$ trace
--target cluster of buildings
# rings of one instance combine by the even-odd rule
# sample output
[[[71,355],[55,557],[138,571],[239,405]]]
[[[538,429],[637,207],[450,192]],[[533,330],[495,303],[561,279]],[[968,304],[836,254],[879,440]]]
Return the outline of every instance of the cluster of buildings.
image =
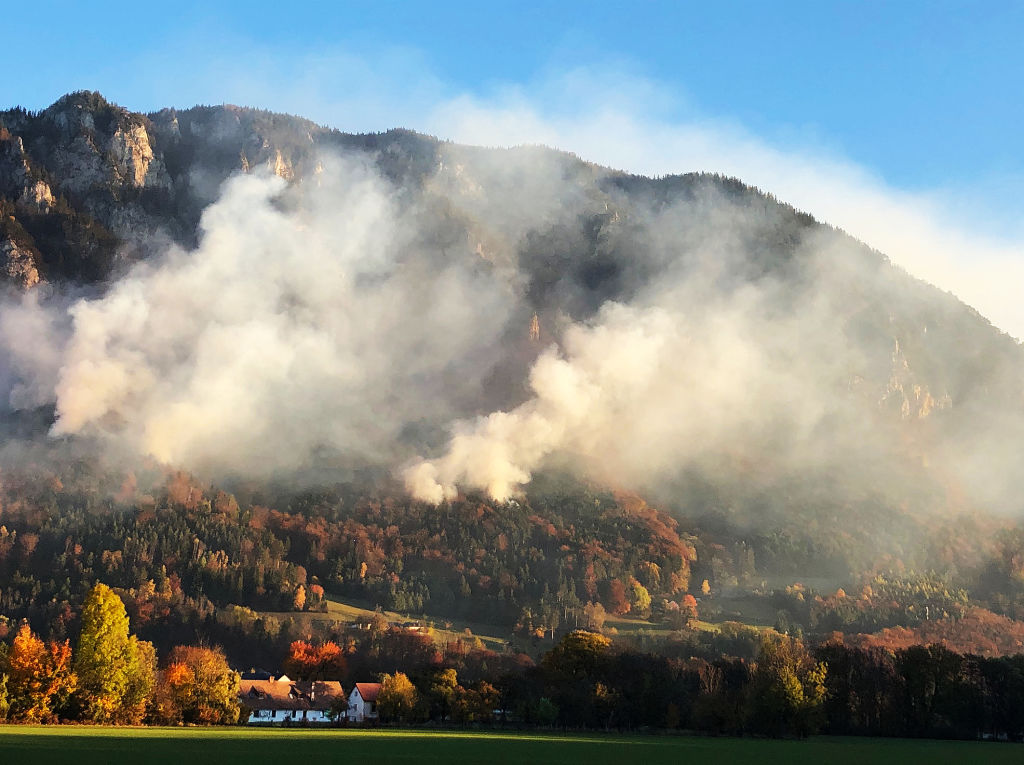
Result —
[[[268,673],[249,672],[242,675],[239,690],[239,703],[249,711],[248,724],[324,724],[342,722],[360,723],[377,720],[377,699],[381,683],[356,683],[347,695],[338,681],[294,681],[284,675],[274,677]]]

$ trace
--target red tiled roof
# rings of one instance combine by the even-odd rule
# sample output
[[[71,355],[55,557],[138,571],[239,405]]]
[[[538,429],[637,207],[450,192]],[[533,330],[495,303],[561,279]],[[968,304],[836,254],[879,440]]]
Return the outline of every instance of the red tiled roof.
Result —
[[[381,687],[381,683],[356,683],[355,686],[358,689],[360,697],[365,701],[370,702],[376,702]]]
[[[336,697],[345,698],[340,682],[334,681],[244,680],[240,683],[239,694],[239,702],[251,709],[316,710],[328,710]]]

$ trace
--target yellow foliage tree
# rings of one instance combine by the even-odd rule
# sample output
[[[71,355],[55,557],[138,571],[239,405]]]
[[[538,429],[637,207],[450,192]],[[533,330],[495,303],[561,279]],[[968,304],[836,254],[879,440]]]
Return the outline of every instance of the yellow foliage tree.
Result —
[[[74,666],[78,679],[76,696],[83,719],[100,723],[137,723],[143,719],[146,705],[152,693],[155,676],[155,652],[151,643],[138,640],[129,634],[129,622],[122,600],[106,585],[98,582],[87,596],[82,611],[82,627],[77,647]]]
[[[418,695],[415,687],[404,673],[397,672],[393,675],[385,674],[381,676],[381,687],[378,694],[377,705],[380,718],[384,721],[392,721],[405,722],[411,720],[418,701]]]
[[[631,583],[631,607],[633,611],[641,615],[645,615],[649,612],[651,605],[651,598],[649,592],[645,586],[635,579]]]
[[[746,721],[751,730],[772,736],[793,735],[804,737],[817,731],[823,721],[823,708],[826,692],[827,664],[816,661],[800,641],[776,634],[769,633],[763,636],[758,660],[750,685],[747,690]]]

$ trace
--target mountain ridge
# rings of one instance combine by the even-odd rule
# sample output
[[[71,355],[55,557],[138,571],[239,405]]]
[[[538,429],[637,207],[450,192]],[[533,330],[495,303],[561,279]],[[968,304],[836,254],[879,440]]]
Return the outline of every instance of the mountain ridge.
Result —
[[[479,377],[452,408],[458,416],[510,411],[530,398],[529,369],[567,327],[601,322],[607,303],[646,305],[683,271],[683,303],[698,294],[692,318],[697,332],[703,315],[725,308],[746,311],[737,331],[785,355],[794,370],[805,364],[813,378],[803,393],[834,402],[814,427],[817,438],[831,427],[843,437],[827,441],[838,456],[826,466],[815,463],[806,476],[839,475],[840,507],[878,479],[884,506],[918,505],[922,514],[937,505],[994,506],[1013,514],[1017,506],[994,476],[1007,470],[1024,442],[1024,352],[1016,342],[958,299],[904,273],[882,254],[740,180],[701,172],[652,179],[600,167],[565,152],[535,146],[506,149],[466,147],[402,129],[352,136],[302,118],[236,106],[169,108],[142,115],[108,102],[96,92],[67,94],[45,110],[0,112],[0,249],[7,256],[2,272],[19,291],[50,284],[100,297],[135,265],[173,245],[188,250],[201,245],[203,213],[218,199],[226,180],[259,170],[313,195],[327,154],[354,155],[373,166],[395,206],[414,219],[412,246],[425,250],[430,268],[453,262],[481,272],[484,284],[505,283],[517,296],[505,323],[495,329],[498,349],[481,357]],[[760,493],[778,494],[780,485],[824,479],[800,478],[805,462],[778,466],[770,448],[745,454],[728,445],[701,470],[743,477],[741,490],[717,480],[712,504],[761,506]],[[699,494],[689,477],[636,483],[685,515]],[[424,448],[436,451],[443,422],[405,423],[401,433],[423,433]],[[831,328],[818,336],[801,313],[789,314],[794,304]],[[990,460],[991,442],[1005,440],[1012,453]],[[819,502],[818,491],[805,487],[797,504]],[[751,307],[742,302],[753,289],[758,299]],[[779,439],[777,428],[767,431],[768,444]]]

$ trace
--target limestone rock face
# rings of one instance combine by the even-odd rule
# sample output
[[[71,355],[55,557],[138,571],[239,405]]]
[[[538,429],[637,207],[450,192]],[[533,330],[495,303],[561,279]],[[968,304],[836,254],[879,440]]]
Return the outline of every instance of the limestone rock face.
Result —
[[[67,144],[56,146],[48,157],[48,165],[60,181],[60,187],[62,191],[80,195],[94,188],[102,187],[108,180],[108,174],[99,159],[100,151],[93,136],[85,135],[77,135]]]
[[[155,166],[152,178],[146,178],[154,159],[154,154],[146,128],[142,125],[130,123],[123,127],[119,127],[110,138],[109,149],[117,177],[125,184],[140,188],[147,185],[147,179],[150,185],[167,185],[166,172],[161,172],[163,167]]]
[[[272,162],[268,161],[268,165],[274,174],[283,179],[290,181],[294,179],[294,170],[290,161],[286,160],[282,155],[280,150],[275,150]]]
[[[106,125],[97,126],[93,115],[75,108],[52,108],[42,115],[70,140],[53,147],[51,162],[64,189],[73,192],[86,192],[95,187],[168,188],[171,184],[164,164],[156,157],[147,127],[138,115],[118,114]]]
[[[13,286],[20,289],[28,289],[39,283],[40,276],[35,264],[35,259],[30,250],[19,245],[10,239],[1,239],[0,244],[0,279]]]
[[[6,132],[0,136],[0,188],[7,189],[22,186],[29,175],[30,168],[22,139],[18,136]]]
[[[5,131],[0,134],[0,195],[15,201],[21,206],[36,212],[47,212],[53,204],[54,200],[50,186],[34,172],[21,137]]]
[[[952,399],[948,393],[943,393],[936,397],[932,394],[927,385],[921,382],[912,370],[909,362],[900,345],[899,339],[894,337],[894,345],[891,354],[891,375],[883,391],[879,406],[894,408],[902,419],[925,419],[936,410],[948,409],[953,405]]]
[[[51,190],[48,184],[43,181],[35,181],[26,184],[18,200],[18,204],[23,207],[29,208],[39,212],[46,212],[51,208],[54,202],[54,198]]]
[[[316,177],[321,147],[379,151],[395,136],[346,136],[297,117],[229,106],[165,109],[148,115],[131,112],[107,101],[98,93],[81,91],[64,96],[39,113],[16,107],[0,111],[0,242],[10,241],[4,252],[3,279],[25,287],[40,280],[102,281],[171,242],[193,247],[202,210],[218,197],[223,182],[234,172],[271,172],[297,186]],[[386,159],[400,173],[409,165],[403,148],[396,143]],[[429,151],[433,141],[404,133],[401,137]]]

